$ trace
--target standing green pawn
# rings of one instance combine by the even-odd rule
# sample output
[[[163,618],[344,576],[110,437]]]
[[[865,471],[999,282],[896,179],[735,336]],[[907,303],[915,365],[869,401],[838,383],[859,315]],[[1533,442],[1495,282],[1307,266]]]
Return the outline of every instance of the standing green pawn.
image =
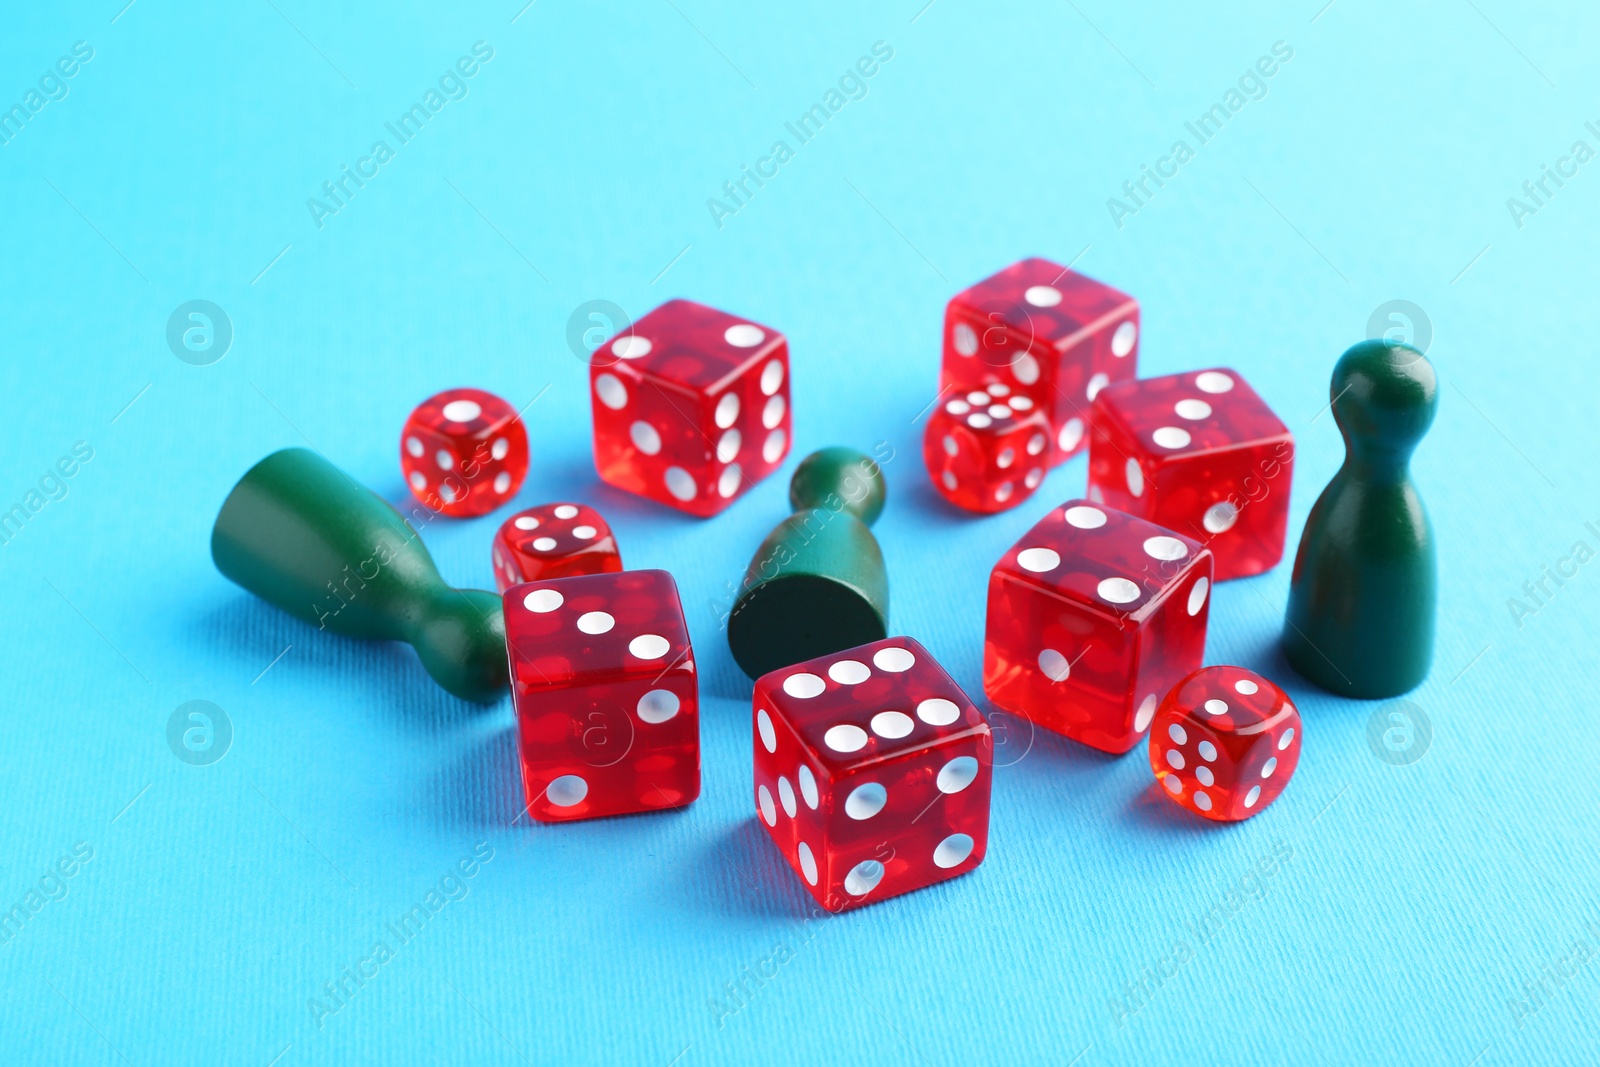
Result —
[[[881,514],[887,493],[880,466],[863,452],[836,446],[814,452],[802,461],[791,480],[790,501],[796,512],[773,529],[755,552],[728,620],[728,641],[735,660],[752,680],[785,666],[887,637],[888,585],[881,549],[868,527]]]
[[[252,593],[320,629],[352,637],[404,641],[413,645],[425,669],[442,688],[463,699],[488,703],[507,688],[508,665],[501,597],[484,590],[457,590],[445,584],[414,528],[392,507],[316,453],[293,447],[266,456],[245,474],[226,499],[215,522],[210,545],[214,561],[221,573]]]
[[[1411,690],[1426,677],[1431,663],[1435,624],[1437,569],[1434,538],[1428,516],[1409,474],[1409,458],[1430,426],[1438,406],[1435,368],[1417,348],[1399,342],[1367,340],[1348,349],[1335,367],[1330,386],[1332,411],[1346,443],[1346,460],[1310,511],[1294,562],[1282,646],[1289,663],[1307,679],[1341,696],[1371,699],[1393,697]]]

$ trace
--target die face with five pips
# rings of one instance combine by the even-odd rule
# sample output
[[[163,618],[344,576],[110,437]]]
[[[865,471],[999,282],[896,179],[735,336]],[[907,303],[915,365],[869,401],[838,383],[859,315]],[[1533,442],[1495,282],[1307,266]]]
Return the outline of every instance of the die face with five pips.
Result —
[[[986,850],[992,763],[992,738],[985,718],[925,648],[910,638],[892,637],[773,671],[757,680],[752,701],[756,816],[813,897],[829,911],[841,911],[938,882],[972,870],[981,863]]]

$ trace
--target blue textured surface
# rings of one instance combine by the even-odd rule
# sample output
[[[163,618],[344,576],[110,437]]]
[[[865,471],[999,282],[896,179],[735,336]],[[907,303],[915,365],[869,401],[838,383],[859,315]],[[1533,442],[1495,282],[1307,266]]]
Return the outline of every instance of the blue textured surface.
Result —
[[[80,440],[94,453],[0,550],[5,711],[0,717],[0,902],[27,915],[0,947],[2,1061],[111,1064],[560,1063],[1527,1063],[1587,1060],[1600,1042],[1600,907],[1593,790],[1600,564],[1560,563],[1578,540],[1596,549],[1594,373],[1597,163],[1589,162],[1516,221],[1505,202],[1580,139],[1599,149],[1594,16],[1557,4],[1242,4],[1227,12],[1102,3],[715,4],[707,0],[361,5],[108,3],[8,10],[0,36],[0,105],[10,106],[80,39],[95,53],[0,149],[1,507],[10,508]],[[933,393],[943,302],[958,288],[1034,252],[1069,261],[1141,298],[1147,374],[1225,362],[1243,371],[1299,437],[1293,531],[1343,454],[1324,402],[1331,363],[1392,297],[1426,308],[1443,403],[1415,467],[1440,538],[1443,578],[1436,669],[1412,698],[1432,720],[1432,749],[1408,767],[1380,762],[1366,740],[1372,705],[1335,700],[1297,682],[1274,648],[1288,568],[1216,589],[1207,659],[1251,666],[1286,684],[1307,718],[1304,759],[1280,802],[1240,827],[1203,826],[1156,796],[1142,752],[1116,760],[1011,726],[996,779],[990,859],[973,876],[806,925],[807,899],[754,822],[747,693],[718,629],[718,602],[782,507],[789,465],[718,519],[700,523],[601,488],[590,467],[584,370],[563,339],[574,307],[600,297],[636,312],[683,294],[780,326],[793,344],[797,448],[888,442],[891,503],[878,527],[892,574],[894,628],[918,637],[976,694],[987,568],[1050,504],[1083,491],[1082,459],[1058,469],[1026,507],[985,520],[954,517],[925,484],[916,418]],[[683,812],[553,828],[518,823],[511,707],[469,708],[430,685],[408,650],[331,639],[255,602],[216,574],[206,553],[210,520],[238,474],[272,448],[310,443],[392,500],[401,499],[395,437],[414,402],[459,383],[527,402],[536,467],[518,502],[580,497],[610,516],[631,566],[671,568],[681,586],[703,676],[704,797]],[[479,39],[494,57],[320,229],[305,205]],[[190,298],[216,301],[236,331],[227,357],[204,368],[179,362],[164,340],[168,315]],[[191,698],[222,706],[235,734],[221,762],[190,767],[167,747],[167,718]],[[487,586],[493,517],[423,529],[448,580]],[[809,144],[784,130],[880,39],[895,53]],[[1294,53],[1207,144],[1185,130],[1278,40]],[[720,228],[705,201],[782,138],[795,156]],[[493,854],[409,943],[386,929],[480,844]],[[1195,155],[1119,228],[1105,202],[1181,138]],[[309,1004],[383,939],[393,955],[333,1013]],[[1556,565],[1577,573],[1519,620],[1506,603]],[[47,869],[76,846],[93,857],[33,899]]]

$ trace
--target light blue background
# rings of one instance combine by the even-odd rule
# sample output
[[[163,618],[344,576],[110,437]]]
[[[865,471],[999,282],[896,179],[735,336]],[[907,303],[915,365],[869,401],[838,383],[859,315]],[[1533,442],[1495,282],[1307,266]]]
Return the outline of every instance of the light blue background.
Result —
[[[94,856],[0,951],[0,1061],[91,1064],[580,1063],[1531,1063],[1590,1058],[1600,1041],[1600,923],[1594,798],[1600,563],[1590,563],[1519,626],[1506,600],[1595,533],[1595,241],[1600,163],[1591,163],[1518,228],[1505,202],[1600,119],[1595,16],[1555,2],[1178,4],[922,2],[767,5],[702,1],[353,4],[10,4],[0,19],[0,104],[10,106],[78,39],[95,57],[0,153],[0,508],[18,501],[79,440],[95,455],[0,553],[4,710],[0,717],[0,905],[22,900],[57,857],[84,841]],[[1373,705],[1337,700],[1301,684],[1275,652],[1289,568],[1216,589],[1207,660],[1255,667],[1287,686],[1307,720],[1297,777],[1274,807],[1239,827],[1204,826],[1156,796],[1142,750],[1117,760],[1008,724],[987,861],[974,875],[802,928],[809,900],[754,821],[747,690],[718,629],[717,603],[784,506],[788,466],[716,520],[698,522],[598,485],[590,461],[584,368],[563,339],[572,310],[599,297],[638,313],[680,294],[781,327],[792,344],[796,448],[888,442],[892,501],[877,529],[892,573],[894,629],[918,637],[976,695],[987,568],[1049,506],[1084,491],[1084,460],[1065,465],[1020,509],[984,520],[953,515],[926,484],[917,418],[935,389],[942,307],[952,292],[1029,253],[1070,261],[1142,300],[1144,373],[1228,363],[1246,375],[1298,436],[1293,533],[1343,454],[1324,404],[1330,365],[1388,299],[1425,308],[1442,384],[1440,414],[1414,465],[1442,545],[1437,665],[1413,698],[1433,722],[1432,749],[1410,767],[1378,761],[1365,736]],[[212,517],[237,476],[269,450],[308,443],[395,502],[400,422],[424,395],[469,383],[527,404],[535,465],[517,503],[580,498],[603,509],[632,567],[669,567],[679,580],[702,673],[703,797],[683,812],[546,828],[519,821],[510,701],[481,711],[433,688],[409,651],[327,637],[254,601],[214,572],[206,546]],[[480,39],[495,58],[321,230],[304,204]],[[705,203],[881,39],[894,59],[735,216],[715,225]],[[1281,39],[1294,57],[1139,213],[1115,226],[1105,203]],[[452,902],[319,1027],[307,1005],[480,841],[494,854]],[[173,308],[200,297],[227,309],[236,338],[214,366],[180,363],[163,338]],[[494,517],[429,523],[423,537],[452,583],[487,586]],[[224,707],[236,736],[220,763],[189,767],[167,748],[167,718],[191,698]],[[712,1004],[782,945],[786,962],[731,1015]],[[1188,928],[1232,892],[1245,903],[1204,944]],[[1158,987],[1151,978],[1180,938],[1194,955]],[[1293,856],[1264,881],[1240,882],[1275,847]],[[1129,1018],[1110,1005],[1144,975],[1148,995]]]

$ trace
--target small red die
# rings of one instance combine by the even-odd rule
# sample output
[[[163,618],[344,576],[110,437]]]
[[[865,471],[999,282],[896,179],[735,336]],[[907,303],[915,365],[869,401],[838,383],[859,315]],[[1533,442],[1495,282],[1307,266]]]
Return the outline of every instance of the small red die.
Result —
[[[788,453],[791,439],[788,344],[782,333],[686,300],[671,300],[648,313],[624,333],[605,342],[591,357],[595,464],[602,479],[613,485],[701,517],[715,515],[777,467]]]
[[[1163,699],[1154,721],[1149,744],[1150,765],[1167,794],[1177,803],[1207,819],[1237,822],[1260,812],[1282,792],[1297,767],[1302,741],[1301,717],[1282,690],[1266,678],[1240,667],[1214,665],[1189,674]]]
[[[755,800],[760,821],[814,898],[829,911],[841,911],[967,873],[982,862],[986,850],[993,752],[989,725],[956,683],[917,641],[895,636],[770,672],[756,682],[753,698]]]
[[[493,540],[492,559],[497,588],[501,592],[514,585],[541,579],[621,571],[623,567],[615,538],[605,520],[592,508],[579,504],[558,503],[541,505],[518,512],[503,523]]]
[[[503,597],[512,688],[519,728],[522,775],[529,813],[538,820],[556,822],[684,806],[700,794],[700,764],[695,664],[676,585],[666,570],[643,570],[552,579],[511,587]]]
[[[407,419],[401,438],[401,467],[407,483],[415,497],[427,506],[452,517],[471,517],[485,514],[512,498],[523,482],[530,461],[526,431],[514,408],[506,401],[481,389],[461,388],[441,392],[421,403]]]
[[[1027,499],[1045,478],[1051,429],[1046,417],[1030,397],[1013,391],[1002,383],[995,383],[948,401],[931,415],[924,434],[924,460],[935,486],[949,501],[967,510],[990,513],[1013,507]]]
[[[962,395],[997,381],[1022,391],[1037,403],[1053,426],[1052,467],[1076,453],[1084,444],[1091,401],[1106,384],[1135,377],[1140,319],[1139,303],[1131,296],[1043,258],[1024,259],[954,296],[946,308],[941,388]]]
[[[1114,754],[1129,751],[1148,727],[1163,693],[1202,662],[1208,618],[1212,555],[1198,542],[1141,519],[1077,499],[1052,511],[1021,538],[992,569],[989,587],[984,666],[984,690],[996,705],[1081,742]]]
[[[1284,550],[1294,452],[1293,435],[1237,371],[1221,368],[1126,382],[1106,389],[1096,398],[1093,419],[1097,430],[1090,450],[1089,497],[1204,541],[1216,556],[1216,581],[1257,574],[1278,564]]]

